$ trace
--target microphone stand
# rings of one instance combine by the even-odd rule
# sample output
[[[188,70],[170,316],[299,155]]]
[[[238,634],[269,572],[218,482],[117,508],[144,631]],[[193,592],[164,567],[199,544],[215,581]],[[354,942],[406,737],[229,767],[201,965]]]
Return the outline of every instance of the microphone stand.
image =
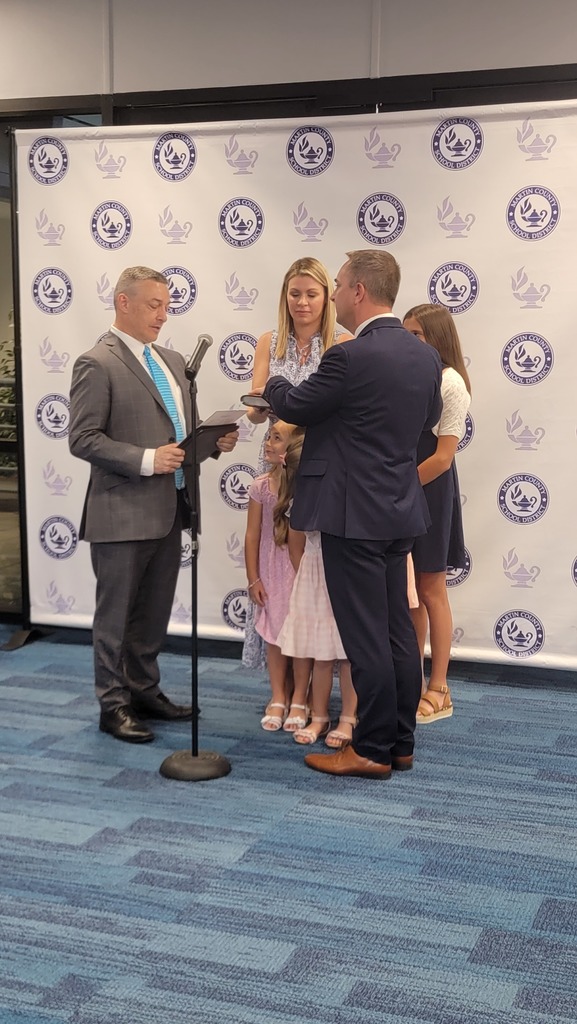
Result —
[[[197,459],[197,440],[196,435],[197,411],[197,394],[196,377],[199,370],[190,364],[184,370],[189,383],[191,410],[192,435],[190,449],[192,460],[193,489],[190,495],[191,511],[191,695],[192,712],[191,733],[191,749],[177,751],[167,757],[162,763],[159,770],[164,777],[181,781],[202,781],[222,777],[231,772],[231,764],[225,757],[214,752],[204,750],[198,751],[198,723],[199,715],[198,692],[198,558],[199,548],[198,537],[199,515],[199,465]]]

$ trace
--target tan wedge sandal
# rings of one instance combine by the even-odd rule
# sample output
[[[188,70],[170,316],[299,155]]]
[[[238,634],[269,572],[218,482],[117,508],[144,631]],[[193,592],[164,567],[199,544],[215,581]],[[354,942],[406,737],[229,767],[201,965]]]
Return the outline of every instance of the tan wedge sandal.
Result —
[[[449,689],[446,685],[438,689],[428,688],[421,698],[418,707],[416,719],[417,723],[424,724],[450,717],[453,715],[453,706]]]

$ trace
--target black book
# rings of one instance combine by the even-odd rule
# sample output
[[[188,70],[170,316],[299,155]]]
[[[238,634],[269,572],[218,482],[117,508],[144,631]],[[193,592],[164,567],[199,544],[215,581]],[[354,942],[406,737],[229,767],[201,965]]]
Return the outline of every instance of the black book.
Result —
[[[196,427],[195,433],[196,437],[197,461],[201,461],[216,453],[216,441],[224,435],[235,431],[238,427],[238,422],[245,414],[245,410],[232,409],[232,410],[217,411]],[[192,432],[179,443],[179,447],[183,448],[187,455],[184,460],[185,464],[189,463],[193,438]]]

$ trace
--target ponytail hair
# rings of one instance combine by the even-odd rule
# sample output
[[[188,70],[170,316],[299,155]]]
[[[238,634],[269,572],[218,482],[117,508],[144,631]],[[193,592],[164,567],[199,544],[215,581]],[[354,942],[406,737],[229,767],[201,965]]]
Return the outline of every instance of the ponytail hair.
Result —
[[[285,454],[285,461],[281,476],[277,502],[274,507],[273,514],[274,540],[277,546],[286,545],[288,541],[289,519],[288,514],[294,495],[296,477],[302,451],[305,431],[303,427],[295,426]]]

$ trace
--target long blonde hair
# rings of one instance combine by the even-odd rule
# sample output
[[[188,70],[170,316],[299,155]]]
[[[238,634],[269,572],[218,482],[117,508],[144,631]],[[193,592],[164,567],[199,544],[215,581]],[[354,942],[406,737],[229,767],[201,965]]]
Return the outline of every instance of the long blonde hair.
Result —
[[[422,304],[413,307],[404,315],[403,322],[411,318],[416,319],[421,326],[427,343],[436,349],[440,356],[443,364],[451,367],[457,371],[463,379],[468,392],[471,394],[471,384],[466,368],[456,327],[453,317],[445,307],[439,304]]]
[[[289,334],[294,332],[294,323],[288,309],[287,296],[290,280],[298,276],[309,276],[324,288],[325,302],[320,327],[322,353],[334,344],[336,320],[334,304],[330,300],[330,296],[333,290],[333,285],[326,268],[320,261],[312,257],[305,257],[296,260],[289,268],[285,275],[280,293],[278,319],[278,336],[276,344],[276,357],[281,360],[286,354]]]
[[[277,546],[285,546],[288,540],[289,520],[288,513],[294,494],[296,478],[304,440],[305,431],[303,427],[295,426],[285,453],[285,460],[281,475],[278,493],[278,498],[273,510],[274,538]]]

